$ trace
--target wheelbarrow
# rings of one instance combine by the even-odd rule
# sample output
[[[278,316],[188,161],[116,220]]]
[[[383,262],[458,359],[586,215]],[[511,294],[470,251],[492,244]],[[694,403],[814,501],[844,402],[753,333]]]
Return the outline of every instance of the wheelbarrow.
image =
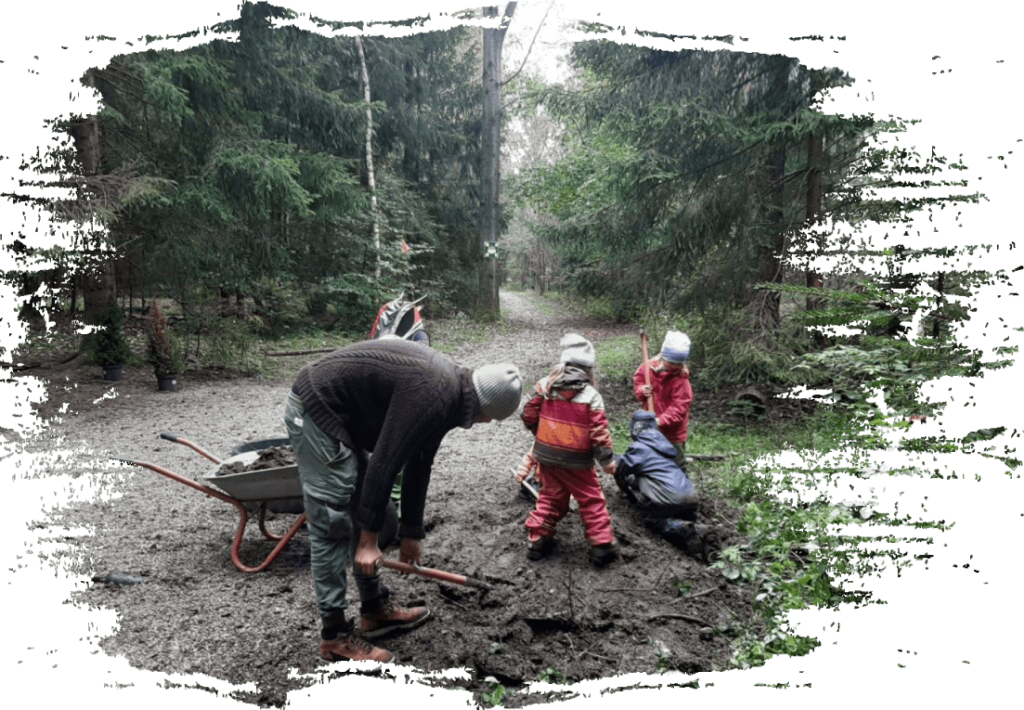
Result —
[[[232,544],[231,555],[233,564],[242,572],[253,573],[262,571],[269,566],[307,521],[302,504],[302,491],[297,465],[261,470],[222,474],[222,465],[237,462],[248,464],[256,460],[263,449],[288,443],[288,439],[268,440],[242,445],[235,448],[229,458],[221,460],[185,438],[166,432],[159,435],[162,439],[187,446],[218,466],[203,477],[204,483],[191,480],[153,463],[118,458],[123,463],[144,468],[234,506],[239,511],[239,521]],[[239,550],[251,513],[258,510],[258,528],[265,538],[278,542],[268,555],[257,566],[248,566],[241,561]],[[286,533],[277,536],[266,528],[266,515],[267,511],[300,513],[299,517]]]
[[[302,488],[297,465],[233,473],[223,473],[223,465],[239,462],[246,466],[258,459],[262,450],[288,444],[288,439],[263,440],[236,446],[229,458],[221,460],[185,438],[167,432],[159,434],[161,439],[187,446],[218,466],[203,477],[205,484],[194,481],[153,463],[119,458],[120,462],[147,469],[234,506],[239,511],[239,521],[232,544],[231,555],[233,564],[242,572],[253,573],[265,570],[275,559],[307,521],[303,507]],[[247,566],[240,560],[239,549],[251,514],[258,510],[258,526],[265,538],[278,542],[261,563],[255,566]],[[380,561],[381,566],[406,574],[413,574],[445,582],[488,589],[489,585],[475,578],[384,558]],[[275,535],[266,529],[266,514],[269,509],[273,512],[298,513],[299,517],[284,535]],[[397,517],[392,522],[397,533]]]

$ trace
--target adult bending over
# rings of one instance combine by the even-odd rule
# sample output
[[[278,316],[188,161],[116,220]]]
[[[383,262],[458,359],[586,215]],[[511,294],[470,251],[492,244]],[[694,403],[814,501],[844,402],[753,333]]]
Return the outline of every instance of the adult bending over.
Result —
[[[315,593],[322,622],[320,656],[326,660],[370,660],[390,663],[394,655],[365,641],[399,629],[410,629],[424,622],[431,612],[425,607],[404,608],[396,606],[379,578],[378,534],[384,525],[386,508],[397,473],[404,468],[399,529],[401,562],[420,563],[425,499],[433,462],[443,437],[452,429],[508,417],[519,407],[523,384],[517,368],[510,364],[491,364],[470,371],[431,349],[405,340],[374,340],[343,347],[305,366],[297,375],[285,407],[285,423],[297,457],[309,532]],[[346,569],[351,562],[361,602],[359,629],[346,616]]]

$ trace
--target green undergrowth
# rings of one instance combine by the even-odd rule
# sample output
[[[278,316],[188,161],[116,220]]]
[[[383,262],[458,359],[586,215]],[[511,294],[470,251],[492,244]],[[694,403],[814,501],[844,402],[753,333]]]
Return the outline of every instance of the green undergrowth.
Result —
[[[759,666],[776,654],[803,655],[821,644],[814,638],[795,634],[784,617],[791,610],[883,603],[865,592],[850,590],[849,583],[894,567],[897,572],[919,560],[899,547],[901,543],[921,542],[932,544],[928,533],[949,528],[944,521],[932,521],[882,514],[832,498],[830,490],[841,496],[837,483],[847,476],[864,477],[868,468],[868,452],[861,452],[862,458],[840,468],[821,464],[823,455],[849,446],[848,437],[836,428],[841,420],[821,415],[777,424],[764,421],[740,425],[695,422],[690,430],[687,454],[726,454],[725,461],[692,461],[687,472],[705,497],[726,504],[740,515],[735,524],[742,540],[723,549],[713,567],[732,583],[748,588],[755,596],[755,616],[747,623],[721,626],[714,631],[730,638],[734,651],[733,664],[737,667]],[[800,453],[786,466],[763,456],[788,451]],[[921,531],[921,537],[892,536],[891,526]],[[909,469],[896,475],[916,473]]]

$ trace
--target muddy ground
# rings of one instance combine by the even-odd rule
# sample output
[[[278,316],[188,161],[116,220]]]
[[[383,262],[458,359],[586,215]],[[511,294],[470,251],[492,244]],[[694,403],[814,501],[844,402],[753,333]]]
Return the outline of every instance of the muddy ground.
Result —
[[[88,526],[93,535],[70,541],[83,572],[92,576],[115,572],[145,576],[145,584],[126,586],[95,583],[73,601],[115,609],[120,617],[118,632],[100,644],[107,653],[125,656],[134,667],[169,673],[201,673],[237,684],[255,682],[258,691],[236,693],[237,698],[263,706],[281,706],[306,680],[289,678],[291,668],[306,674],[323,667],[317,654],[319,628],[312,586],[308,542],[303,529],[265,572],[245,575],[232,565],[229,550],[239,515],[233,507],[145,469],[121,466],[98,472],[95,466],[111,457],[148,461],[195,480],[210,473],[216,466],[187,447],[158,438],[161,432],[173,432],[221,458],[243,442],[283,437],[282,408],[291,381],[184,375],[176,392],[158,392],[150,371],[127,369],[123,382],[103,382],[93,367],[59,371],[44,364],[30,374],[49,378],[50,400],[40,407],[42,417],[54,417],[47,431],[29,448],[74,448],[77,455],[54,463],[54,472],[105,477],[121,495],[108,502],[73,505],[39,525]],[[532,504],[520,498],[511,471],[531,444],[531,436],[516,418],[449,433],[437,457],[427,502],[423,565],[488,580],[493,589],[483,590],[386,572],[386,582],[402,604],[428,604],[434,618],[421,628],[378,641],[402,662],[428,672],[465,667],[471,680],[446,680],[478,691],[489,689],[488,676],[514,692],[504,698],[506,707],[552,699],[552,695],[522,692],[541,677],[566,680],[564,698],[573,695],[572,682],[672,668],[688,673],[725,668],[731,655],[728,637],[719,631],[751,618],[752,598],[716,571],[652,535],[637,521],[609,476],[602,480],[622,554],[608,569],[592,568],[580,520],[572,514],[559,524],[558,547],[548,560],[528,562],[523,524]],[[497,328],[491,340],[462,346],[451,357],[468,368],[502,360],[517,363],[529,385],[544,375],[558,357],[560,336],[573,329],[592,339],[600,350],[602,339],[635,332],[637,328],[542,314],[526,296],[506,293],[502,301],[509,327]],[[703,500],[699,521],[717,525],[724,545],[736,543],[735,514],[719,501]],[[627,419],[633,406],[627,386],[599,382],[611,416]],[[274,546],[250,524],[240,555],[248,564],[260,562]],[[698,391],[693,417],[725,417],[727,396],[703,398]],[[269,527],[282,533],[296,517],[271,513]],[[295,368],[317,356],[295,357]]]

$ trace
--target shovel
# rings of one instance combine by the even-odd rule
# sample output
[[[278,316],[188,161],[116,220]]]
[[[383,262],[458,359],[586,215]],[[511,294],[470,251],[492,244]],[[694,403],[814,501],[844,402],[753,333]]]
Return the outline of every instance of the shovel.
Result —
[[[648,357],[647,336],[645,330],[641,328],[640,333],[642,345],[642,353],[644,365],[645,379],[645,384],[649,387],[651,386],[650,366]],[[648,410],[656,415],[653,399],[653,395],[648,395],[646,399]]]
[[[439,570],[382,558],[379,564],[383,567],[407,574],[413,574],[441,581],[488,590],[492,589],[491,585],[475,578]]]

